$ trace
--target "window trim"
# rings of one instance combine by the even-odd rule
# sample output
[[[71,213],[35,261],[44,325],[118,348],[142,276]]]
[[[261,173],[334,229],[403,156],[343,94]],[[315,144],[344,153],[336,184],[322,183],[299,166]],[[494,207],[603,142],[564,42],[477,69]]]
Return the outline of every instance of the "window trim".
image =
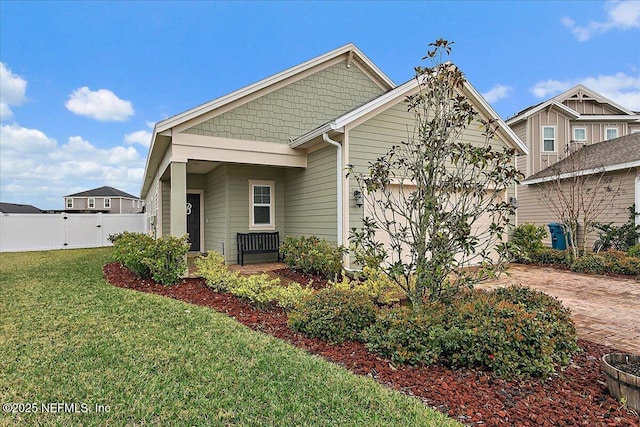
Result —
[[[605,127],[604,134],[604,138],[605,142],[607,140],[615,139],[619,137],[619,128],[617,127]],[[612,138],[608,138],[608,131],[610,130],[615,130],[616,136]]]
[[[557,153],[557,127],[553,125],[544,125],[542,126],[541,127],[541,152],[544,153]],[[545,141],[550,139],[549,138],[545,138],[544,130],[547,128],[553,129],[553,150],[545,150]]]
[[[109,198],[105,197],[103,200],[103,205],[105,209],[110,209],[111,207],[111,198]]]
[[[249,180],[249,230],[275,230],[276,226],[275,202],[275,181],[255,180]],[[269,224],[255,224],[254,211],[254,187],[270,187],[270,201],[269,205],[270,211],[270,220]],[[256,206],[266,206],[263,204],[259,204]]]
[[[586,142],[587,140],[587,128],[585,127],[574,127],[573,130],[573,141],[578,142]],[[582,139],[578,139],[576,135],[576,131],[577,131],[580,130],[584,131],[584,138]]]
[[[87,208],[91,209],[95,209],[95,198],[88,198],[87,201]]]
[[[66,209],[73,209],[73,198],[67,198],[66,197],[65,202]]]

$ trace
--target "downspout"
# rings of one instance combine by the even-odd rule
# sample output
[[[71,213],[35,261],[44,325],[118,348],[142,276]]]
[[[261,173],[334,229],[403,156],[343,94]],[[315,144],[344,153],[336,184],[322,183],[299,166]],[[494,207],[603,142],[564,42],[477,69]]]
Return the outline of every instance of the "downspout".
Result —
[[[336,164],[337,182],[337,241],[339,245],[344,245],[343,238],[343,178],[342,155],[342,145],[338,142],[330,139],[326,131],[323,135],[323,140],[327,143],[336,147],[337,149],[337,160]]]

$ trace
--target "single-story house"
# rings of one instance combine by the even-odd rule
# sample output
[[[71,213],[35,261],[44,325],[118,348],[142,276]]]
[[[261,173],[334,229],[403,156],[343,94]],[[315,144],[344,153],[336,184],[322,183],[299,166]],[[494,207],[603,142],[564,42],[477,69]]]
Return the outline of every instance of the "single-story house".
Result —
[[[546,207],[543,198],[557,200],[557,188],[563,188],[562,192],[566,197],[571,198],[571,188],[588,192],[584,198],[586,206],[590,203],[599,214],[594,220],[605,224],[611,222],[618,227],[629,220],[629,208],[635,204],[638,213],[640,205],[640,132],[584,146],[553,165],[525,179],[522,183],[526,190],[520,190],[520,194],[526,194],[526,203],[521,200],[518,210],[519,221],[543,225],[560,220]],[[596,235],[590,234],[586,241],[586,247],[591,247],[596,239]],[[572,186],[569,182],[576,182],[575,177],[588,177],[592,179],[582,180]],[[607,201],[601,208],[597,206],[600,200]],[[635,219],[636,224],[640,225],[640,214]],[[583,234],[585,229],[578,229],[579,234]],[[592,204],[590,194],[595,196]]]
[[[144,207],[144,203],[142,199],[118,189],[108,186],[96,188],[64,196],[64,211],[68,213],[92,213],[121,214],[143,213]]]
[[[236,263],[236,234],[259,231],[278,231],[281,235],[313,235],[347,246],[351,227],[361,227],[364,211],[355,198],[356,182],[344,175],[348,164],[357,172],[366,170],[367,164],[407,138],[414,125],[414,115],[406,109],[405,98],[419,89],[416,78],[398,86],[353,44],[348,44],[246,87],[157,123],[154,128],[144,174],[141,195],[145,202],[150,232],[157,236],[189,234],[193,251],[216,251],[223,254],[228,262]],[[459,91],[469,98],[484,119],[495,119],[498,127],[495,145],[515,148],[519,154],[526,154],[527,148],[474,88],[468,83]],[[481,127],[470,125],[467,137],[481,139]],[[506,196],[515,197],[515,185]]]
[[[0,213],[33,213],[38,214],[43,212],[42,210],[36,207],[31,205],[21,204],[8,203],[0,202]]]

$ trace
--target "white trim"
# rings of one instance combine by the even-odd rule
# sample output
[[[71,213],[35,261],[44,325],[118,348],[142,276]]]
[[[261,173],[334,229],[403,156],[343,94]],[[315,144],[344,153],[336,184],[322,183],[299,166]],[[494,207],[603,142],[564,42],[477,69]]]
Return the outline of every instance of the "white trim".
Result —
[[[73,209],[73,198],[69,197],[65,198],[65,209]],[[70,207],[69,205],[69,200],[71,203]]]
[[[293,140],[289,144],[291,148],[301,147],[308,142],[328,132],[333,131],[343,133],[346,126],[354,126],[354,123],[369,116],[379,111],[389,108],[389,104],[395,105],[400,99],[404,99],[408,93],[418,89],[419,83],[417,78],[413,78],[407,82],[365,104],[360,107]],[[464,95],[468,97],[480,110],[485,110],[479,112],[497,120],[498,128],[498,132],[502,133],[506,143],[520,150],[522,154],[529,154],[528,148],[519,138],[515,133],[500,117],[472,85],[467,80],[462,90]]]
[[[110,209],[111,207],[111,198],[109,197],[104,197],[103,200],[103,207],[106,209]],[[119,204],[122,205],[122,202]]]
[[[540,104],[537,106],[530,109],[525,112],[515,116],[507,120],[506,124],[510,126],[527,118],[545,109],[546,108],[555,107],[575,119],[579,119],[580,115],[579,113],[563,104],[554,100],[550,100]]]
[[[603,141],[606,141],[618,138],[620,135],[620,129],[617,127],[605,127],[604,130],[604,136]],[[609,138],[608,135],[608,131],[611,130],[615,130],[616,135],[613,137]]]
[[[622,115],[582,115],[574,120],[579,121],[617,121],[636,122],[640,121],[640,115],[632,115],[628,116]]]
[[[552,181],[559,179],[564,179],[576,176],[590,175],[590,174],[606,172],[640,167],[640,160],[633,161],[624,163],[597,168],[592,168],[574,172],[570,172],[559,175],[555,175],[522,181],[521,185],[528,185]]]
[[[95,198],[91,197],[89,198],[87,198],[87,208],[90,209],[96,209]],[[90,205],[94,204],[93,205],[93,206]]]
[[[561,102],[565,100],[569,100],[569,97],[576,93],[577,91],[581,91],[589,95],[593,99],[599,103],[608,104],[616,108],[626,114],[630,115],[634,115],[633,111],[628,110],[611,100],[593,91],[587,87],[581,84],[579,84],[558,95],[551,99]]]
[[[541,144],[540,149],[541,153],[557,153],[558,146],[557,141],[557,125],[540,125],[540,134],[541,138],[540,143]],[[553,141],[553,146],[554,144],[553,150],[545,150],[545,141],[550,139],[546,138],[544,132],[546,128],[550,128],[554,130]]]
[[[638,169],[636,174],[635,181],[635,208],[636,212],[640,212],[640,169]],[[640,215],[636,215],[635,218],[635,224],[640,226]]]
[[[587,132],[587,128],[585,127],[573,127],[572,130],[572,141],[577,142],[586,142],[588,139]],[[584,138],[580,139],[577,138],[576,133],[577,130],[583,130],[584,132]]]
[[[376,73],[379,80],[392,88],[396,86],[394,82],[388,77],[372,62],[353,44],[349,43],[341,47],[278,73],[245,87],[230,93],[224,96],[157,123],[158,133],[170,128],[241,98],[247,95],[280,82],[337,57],[353,52],[356,54],[358,59],[364,63]]]
[[[275,218],[276,214],[275,209],[276,208],[275,201],[275,181],[255,180],[249,180],[249,230],[275,230],[276,226],[275,227],[276,222]],[[270,201],[269,206],[270,212],[270,220],[269,224],[255,224],[254,213],[254,187],[270,187]],[[263,206],[262,204],[257,206]]]

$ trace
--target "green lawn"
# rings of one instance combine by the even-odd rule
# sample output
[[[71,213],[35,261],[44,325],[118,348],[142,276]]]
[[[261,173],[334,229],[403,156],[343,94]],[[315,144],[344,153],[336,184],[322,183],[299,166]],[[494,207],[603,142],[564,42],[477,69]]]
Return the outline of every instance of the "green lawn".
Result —
[[[111,249],[78,250],[0,254],[0,403],[28,404],[39,413],[0,413],[0,425],[162,425],[319,426],[458,425],[454,421],[424,407],[418,400],[407,397],[275,339],[252,331],[231,319],[212,310],[161,297],[112,287],[102,279],[101,266],[111,260]],[[46,409],[60,412],[44,413]]]

